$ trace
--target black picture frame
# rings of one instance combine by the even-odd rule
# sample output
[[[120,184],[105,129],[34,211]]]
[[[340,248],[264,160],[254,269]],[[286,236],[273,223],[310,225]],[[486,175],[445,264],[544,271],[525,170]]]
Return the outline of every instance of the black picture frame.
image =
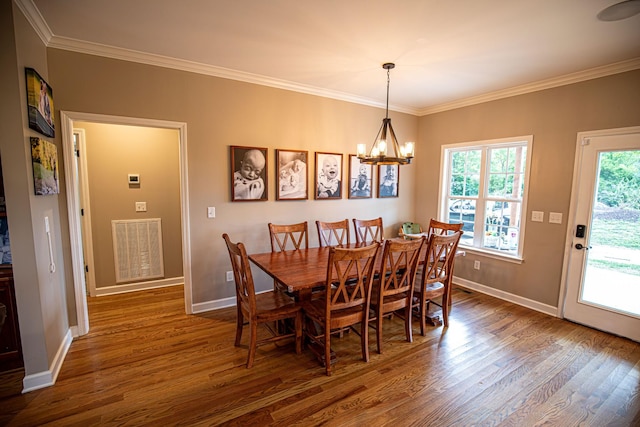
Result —
[[[30,128],[48,137],[55,137],[55,123],[53,97],[53,90],[43,78],[32,68],[25,68],[25,72],[27,95],[28,119]]]
[[[387,164],[385,165],[378,165],[378,189],[377,198],[389,198],[398,197],[399,191],[399,164]]]
[[[373,190],[373,166],[370,164],[361,163],[359,158],[355,155],[351,154],[349,157],[349,180],[348,199],[361,199],[372,198]]]
[[[231,201],[264,201],[268,200],[268,152],[267,148],[259,147],[237,146],[230,146],[230,185]],[[252,178],[255,174],[258,178]]]

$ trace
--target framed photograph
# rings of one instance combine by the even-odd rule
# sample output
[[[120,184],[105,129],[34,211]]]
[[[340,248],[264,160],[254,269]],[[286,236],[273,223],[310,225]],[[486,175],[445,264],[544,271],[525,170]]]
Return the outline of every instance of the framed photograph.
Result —
[[[30,137],[32,159],[35,195],[40,195],[59,194],[58,166],[57,147],[52,143],[37,137]]]
[[[276,163],[277,167],[276,184],[277,188],[276,193],[276,200],[303,200],[308,199],[308,152],[296,150],[282,150],[276,149]]]
[[[355,155],[349,155],[349,185],[348,198],[372,198],[373,173],[373,165],[361,163],[359,158]]]
[[[268,199],[267,178],[267,148],[234,146],[230,146],[231,197],[231,201],[265,201]]]
[[[319,200],[336,199],[342,199],[342,154],[336,153],[315,152],[315,199]]]
[[[399,164],[393,164],[391,165],[378,165],[378,198],[398,197],[399,181]]]
[[[46,136],[51,137],[55,137],[54,122],[54,110],[52,93],[52,89],[42,77],[33,68],[25,68],[29,127],[37,131]]]

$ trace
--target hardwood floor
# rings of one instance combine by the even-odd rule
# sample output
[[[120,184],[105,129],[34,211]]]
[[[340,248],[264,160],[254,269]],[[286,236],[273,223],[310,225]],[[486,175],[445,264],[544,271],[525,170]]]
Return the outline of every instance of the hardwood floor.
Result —
[[[4,374],[0,388],[0,425],[21,426],[48,425],[153,425],[157,426],[180,425],[287,425],[498,426],[640,426],[640,344],[567,322],[481,294],[455,290],[449,329],[430,327],[425,338],[414,332],[414,343],[404,341],[403,323],[398,317],[384,322],[384,354],[375,352],[375,331],[370,329],[371,362],[365,364],[360,358],[359,337],[353,333],[331,341],[339,359],[330,378],[308,350],[296,356],[292,343],[258,348],[254,367],[246,370],[247,347],[234,348],[235,308],[189,316],[183,310],[182,286],[163,289],[91,299],[89,303],[91,330],[87,336],[74,340],[55,386],[21,395],[22,372]]]

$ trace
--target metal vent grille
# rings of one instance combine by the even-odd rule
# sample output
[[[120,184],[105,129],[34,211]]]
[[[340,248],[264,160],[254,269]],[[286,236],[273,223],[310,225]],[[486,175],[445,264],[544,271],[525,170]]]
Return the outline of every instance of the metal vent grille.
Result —
[[[164,277],[161,222],[160,218],[139,220],[112,220],[112,229],[116,279],[116,283],[128,282],[143,279],[151,279]]]

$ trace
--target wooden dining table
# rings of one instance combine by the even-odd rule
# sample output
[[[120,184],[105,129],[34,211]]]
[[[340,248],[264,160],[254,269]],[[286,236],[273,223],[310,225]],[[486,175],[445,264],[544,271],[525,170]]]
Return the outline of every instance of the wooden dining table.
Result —
[[[330,247],[317,247],[295,250],[249,254],[249,259],[259,268],[278,282],[289,293],[293,295],[296,300],[302,302],[310,300],[314,289],[318,290],[325,287]],[[427,321],[435,326],[439,326],[443,323],[439,315],[432,313],[427,313]],[[364,246],[363,244],[352,243],[340,247],[353,248]],[[457,251],[456,256],[464,255],[463,251]],[[376,266],[376,272],[380,272],[380,266]]]

